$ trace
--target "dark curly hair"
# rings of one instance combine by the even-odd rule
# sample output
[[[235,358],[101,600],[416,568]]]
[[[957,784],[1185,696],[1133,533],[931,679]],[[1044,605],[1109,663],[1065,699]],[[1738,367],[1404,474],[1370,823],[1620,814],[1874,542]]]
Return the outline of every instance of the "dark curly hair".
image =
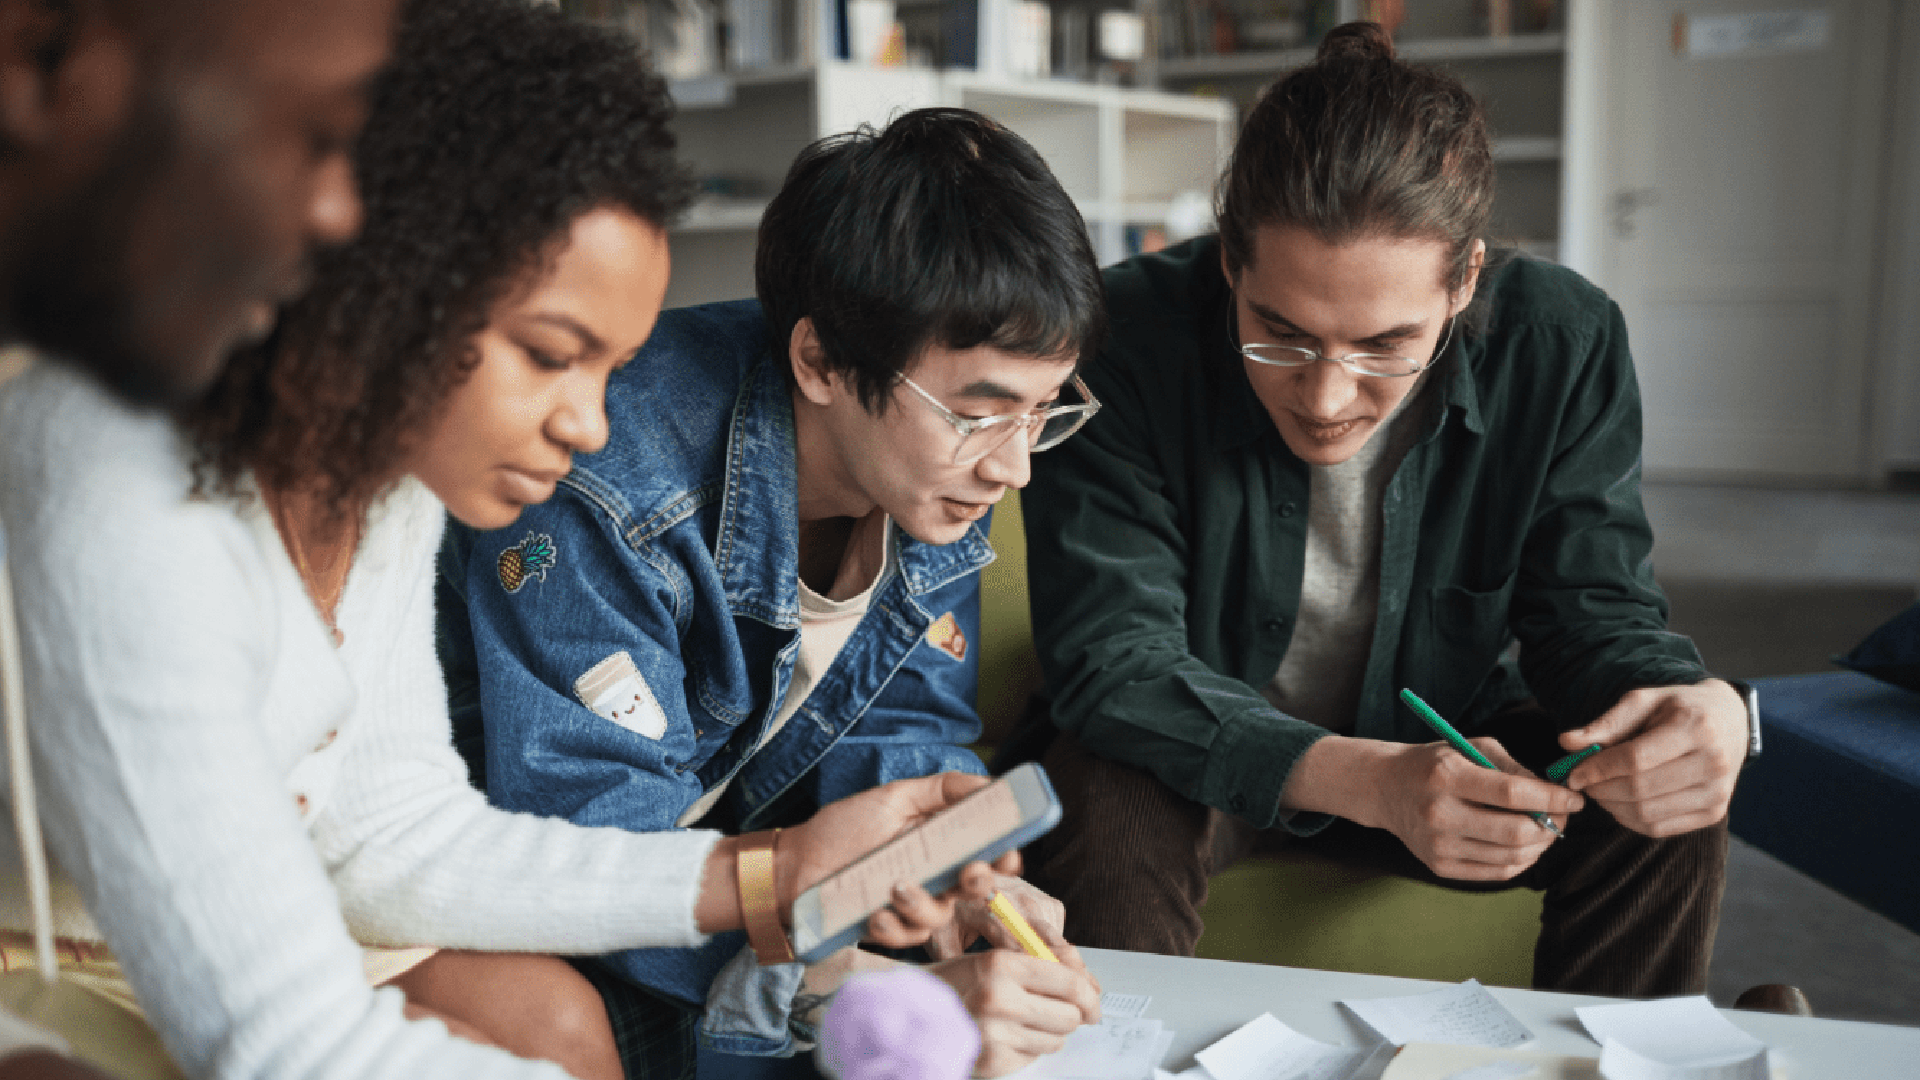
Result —
[[[555,252],[577,216],[613,205],[663,227],[687,204],[692,190],[667,127],[673,108],[663,82],[648,71],[631,39],[523,0],[411,0],[404,7],[393,62],[377,81],[357,154],[365,224],[357,240],[317,255],[310,288],[285,308],[270,339],[237,355],[207,397],[180,415],[196,444],[200,487],[231,494],[247,470],[269,491],[311,486],[336,518],[356,514],[396,475],[413,438],[426,429],[476,360],[470,344],[498,302]]]

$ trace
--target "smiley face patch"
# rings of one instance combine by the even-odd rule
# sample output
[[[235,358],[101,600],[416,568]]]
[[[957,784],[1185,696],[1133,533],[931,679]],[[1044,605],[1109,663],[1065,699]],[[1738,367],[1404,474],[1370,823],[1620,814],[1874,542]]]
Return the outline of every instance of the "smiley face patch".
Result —
[[[574,681],[573,688],[580,701],[598,715],[649,739],[659,740],[666,732],[667,718],[628,653],[622,650],[607,657]]]
[[[942,615],[931,624],[925,636],[929,644],[945,653],[956,661],[964,661],[970,643],[954,615],[951,611]]]

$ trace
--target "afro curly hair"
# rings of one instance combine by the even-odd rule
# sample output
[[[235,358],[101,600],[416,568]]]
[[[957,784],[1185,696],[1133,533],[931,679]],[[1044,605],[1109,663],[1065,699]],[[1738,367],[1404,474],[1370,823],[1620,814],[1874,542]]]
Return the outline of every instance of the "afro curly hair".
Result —
[[[263,490],[308,490],[340,521],[361,512],[398,473],[412,439],[424,433],[476,360],[471,344],[498,302],[556,254],[575,218],[598,208],[617,206],[663,229],[691,198],[692,184],[674,155],[671,99],[629,37],[523,0],[408,0],[391,65],[377,80],[356,155],[365,222],[357,240],[316,254],[310,288],[284,308],[269,340],[238,353],[207,396],[180,415],[195,443],[200,488],[232,494],[249,470]]]

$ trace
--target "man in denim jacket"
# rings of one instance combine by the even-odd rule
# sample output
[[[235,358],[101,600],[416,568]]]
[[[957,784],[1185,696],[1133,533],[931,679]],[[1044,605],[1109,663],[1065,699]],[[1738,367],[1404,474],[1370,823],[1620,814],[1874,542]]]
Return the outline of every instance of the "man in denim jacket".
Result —
[[[484,756],[468,755],[495,804],[635,831],[704,825],[738,833],[796,823],[827,802],[896,779],[947,770],[984,771],[967,744],[975,740],[979,569],[993,558],[984,529],[993,502],[1029,480],[1028,455],[1068,436],[1093,410],[1074,369],[1094,349],[1103,321],[1098,273],[1078,213],[1031,147],[995,123],[963,110],[920,110],[886,128],[823,140],[802,153],[760,227],[756,300],[667,312],[646,347],[608,383],[608,446],[577,461],[554,497],[499,533],[452,529],[443,555],[442,638],[457,727],[473,751],[484,716]],[[630,950],[582,966],[606,996],[629,1075],[678,1075],[691,1067],[691,1017],[704,1004],[707,1044],[725,1052],[765,1055],[795,1050],[839,981],[882,960],[851,948],[818,965],[760,965],[737,932],[690,950]],[[942,943],[934,969],[974,1002],[983,1032],[982,1076],[1011,1071],[1098,1015],[1097,991],[1058,931],[1068,964],[1047,965],[1005,948],[961,956],[956,939]],[[1059,905],[1009,879],[1008,890],[1052,928],[1062,922]],[[503,477],[537,502],[543,478]],[[980,914],[961,933],[996,934]]]

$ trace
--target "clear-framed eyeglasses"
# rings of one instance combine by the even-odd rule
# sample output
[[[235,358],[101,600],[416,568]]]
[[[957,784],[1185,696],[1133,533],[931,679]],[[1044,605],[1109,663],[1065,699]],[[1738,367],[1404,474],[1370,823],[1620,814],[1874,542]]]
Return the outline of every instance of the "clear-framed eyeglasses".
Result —
[[[994,415],[980,418],[964,417],[953,412],[927,391],[902,374],[899,381],[911,389],[943,418],[958,436],[952,461],[955,466],[973,464],[1004,445],[1019,432],[1025,434],[1030,452],[1036,453],[1053,448],[1078,431],[1101,407],[1079,375],[1074,375],[1062,389],[1062,399],[1052,404],[1021,413]],[[1079,400],[1067,400],[1076,394]]]
[[[1306,366],[1323,360],[1337,363],[1360,375],[1388,378],[1416,375],[1429,367],[1447,350],[1457,316],[1450,316],[1441,341],[1431,356],[1425,360],[1409,357],[1369,353],[1354,353],[1339,357],[1327,356],[1310,349],[1273,344],[1253,343],[1239,345],[1239,352],[1249,360],[1271,366],[1289,368]]]

